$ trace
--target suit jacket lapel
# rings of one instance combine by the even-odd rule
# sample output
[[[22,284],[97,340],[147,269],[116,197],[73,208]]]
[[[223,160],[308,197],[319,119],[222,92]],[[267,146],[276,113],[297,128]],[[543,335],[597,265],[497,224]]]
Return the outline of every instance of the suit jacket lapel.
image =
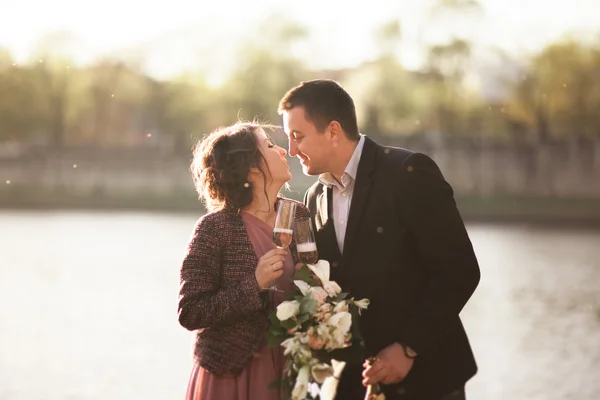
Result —
[[[332,197],[333,193],[331,189],[323,185],[321,192],[317,194],[316,208],[317,206],[315,222],[317,230],[316,234],[323,240],[322,244],[326,244],[331,250],[330,254],[335,255],[337,254],[336,259],[340,259],[340,251],[337,242],[335,229],[333,225],[333,219],[331,218],[332,206]]]
[[[360,160],[353,192],[344,242],[344,250],[343,257],[345,258],[350,254],[360,223],[368,198],[369,192],[372,182],[372,174],[375,168],[376,155],[377,149],[377,144],[367,137],[365,137],[365,142]]]
[[[317,200],[318,207],[318,211],[320,218],[321,222],[321,226],[325,226],[327,224],[329,217],[329,208],[328,193],[329,189],[324,185],[321,192],[318,196],[318,202]]]

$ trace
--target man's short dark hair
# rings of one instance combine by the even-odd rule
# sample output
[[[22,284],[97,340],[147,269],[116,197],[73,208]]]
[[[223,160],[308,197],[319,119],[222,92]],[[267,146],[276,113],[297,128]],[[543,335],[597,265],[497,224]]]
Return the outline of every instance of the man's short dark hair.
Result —
[[[324,131],[331,121],[336,121],[339,123],[349,139],[354,140],[359,140],[359,132],[354,102],[350,95],[336,82],[332,80],[313,80],[303,82],[299,85],[291,89],[284,95],[279,104],[278,111],[280,114],[295,107],[303,107],[308,120],[312,122],[319,131]]]

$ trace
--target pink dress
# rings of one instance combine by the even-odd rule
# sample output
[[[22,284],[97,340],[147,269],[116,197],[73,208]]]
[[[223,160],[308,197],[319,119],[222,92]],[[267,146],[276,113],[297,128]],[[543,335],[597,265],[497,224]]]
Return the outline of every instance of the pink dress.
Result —
[[[194,364],[187,391],[186,400],[281,400],[279,389],[267,389],[271,383],[281,378],[284,365],[283,351],[281,347],[268,348],[265,341],[257,351],[239,376],[235,377],[217,377],[198,365]],[[273,228],[253,215],[241,211],[240,215],[243,220],[251,242],[258,259],[268,251],[276,247],[272,238]],[[291,280],[294,273],[294,264],[289,250],[283,267],[285,272],[275,283],[278,289],[283,290],[283,293],[270,290],[270,308],[274,308],[285,299],[292,289],[293,284]]]

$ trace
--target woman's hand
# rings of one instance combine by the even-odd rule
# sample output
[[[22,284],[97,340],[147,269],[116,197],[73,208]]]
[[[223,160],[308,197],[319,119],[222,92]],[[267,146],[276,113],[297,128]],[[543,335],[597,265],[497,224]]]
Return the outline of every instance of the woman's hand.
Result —
[[[262,290],[268,289],[276,279],[278,279],[283,273],[283,264],[286,254],[286,250],[277,248],[266,252],[259,260],[255,273],[259,288]]]

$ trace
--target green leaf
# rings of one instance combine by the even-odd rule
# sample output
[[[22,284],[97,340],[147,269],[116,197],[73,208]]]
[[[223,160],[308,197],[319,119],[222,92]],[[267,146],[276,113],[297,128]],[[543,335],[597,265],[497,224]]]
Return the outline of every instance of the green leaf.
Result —
[[[352,339],[353,343],[358,343],[362,346],[364,346],[364,341],[360,329],[359,323],[359,319],[358,306],[352,305],[348,308],[352,318],[351,332],[352,334]]]
[[[298,324],[302,324],[309,320],[311,318],[309,313],[303,313],[297,318]]]
[[[267,335],[267,346],[271,348],[277,347],[281,345],[282,342],[286,339],[286,335],[276,335],[269,332]]]
[[[280,389],[283,385],[283,379],[277,379],[269,384],[267,387],[269,389]]]
[[[281,325],[285,330],[286,331],[295,327],[296,325],[297,327],[297,321],[292,318],[286,320],[281,322]]]
[[[307,283],[312,286],[313,286],[317,285],[317,281],[313,278],[311,270],[310,270],[306,264],[304,264],[300,269],[296,270],[294,277],[294,280],[301,280]]]
[[[276,312],[274,311],[270,314],[269,318],[271,327],[272,326],[277,326],[281,324],[281,320],[280,322],[278,318],[277,319]]]
[[[294,280],[299,280],[306,281],[307,278],[311,278],[311,272],[307,265],[305,263],[302,267],[296,270],[294,276]]]
[[[340,293],[336,296],[334,301],[338,302],[346,299],[349,294],[347,293],[342,293],[344,292]]]
[[[309,295],[306,295],[300,303],[300,313],[303,314],[309,314],[313,312],[313,310],[315,310],[317,306],[317,302]]]

